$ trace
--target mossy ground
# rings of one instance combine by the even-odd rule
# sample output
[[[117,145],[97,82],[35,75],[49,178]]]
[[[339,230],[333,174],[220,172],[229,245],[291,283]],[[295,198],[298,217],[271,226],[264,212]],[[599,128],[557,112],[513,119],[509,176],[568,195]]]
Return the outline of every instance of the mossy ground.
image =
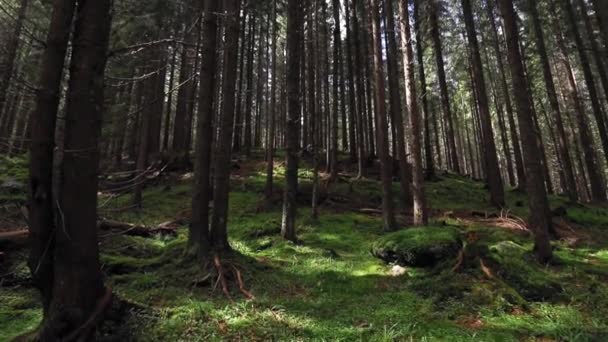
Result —
[[[384,238],[380,217],[356,209],[377,208],[381,195],[378,183],[369,179],[331,185],[330,196],[354,199],[345,205],[322,204],[319,221],[310,220],[310,210],[303,206],[299,209],[298,234],[303,243],[296,245],[281,240],[277,233],[281,215],[280,203],[267,210],[260,210],[264,177],[263,163],[252,163],[235,174],[230,200],[229,234],[232,246],[238,253],[234,261],[243,270],[246,284],[256,299],[247,301],[234,290],[235,301],[231,302],[205,278],[200,266],[184,257],[187,230],[181,229],[176,238],[143,238],[118,235],[103,237],[101,242],[103,269],[107,274],[106,282],[120,298],[137,305],[139,309],[126,314],[122,331],[133,340],[144,341],[275,340],[388,341],[398,340],[447,341],[532,341],[536,340],[589,341],[608,340],[608,209],[600,206],[568,206],[567,217],[583,233],[593,237],[573,246],[565,241],[554,241],[557,264],[549,266],[539,265],[530,257],[532,242],[529,236],[520,232],[486,225],[482,222],[464,221],[442,213],[463,210],[495,212],[486,202],[488,195],[483,185],[461,177],[446,175],[426,186],[435,216],[428,234],[443,234],[441,227],[459,232],[463,236],[474,233],[503,267],[493,270],[497,279],[492,280],[474,271],[451,272],[455,259],[431,268],[409,268],[406,276],[391,277],[390,267],[370,253],[374,241]],[[152,225],[171,220],[190,207],[190,180],[177,180],[146,189],[143,212],[106,212],[115,219]],[[26,286],[0,287],[0,342],[35,328],[41,317],[35,290]],[[559,292],[546,298],[532,298],[524,291],[531,285],[559,284]],[[508,191],[508,202],[514,213],[524,216],[526,209],[522,194]],[[127,196],[111,200],[106,208],[123,206],[129,201]],[[281,189],[282,167],[277,163],[277,192]],[[553,207],[565,205],[563,198],[553,197]]]

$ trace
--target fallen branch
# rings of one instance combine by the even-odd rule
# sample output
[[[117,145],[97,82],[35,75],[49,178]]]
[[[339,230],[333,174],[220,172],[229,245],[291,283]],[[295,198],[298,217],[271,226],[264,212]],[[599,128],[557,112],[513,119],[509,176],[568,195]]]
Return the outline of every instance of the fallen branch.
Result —
[[[156,227],[150,227],[128,223],[105,219],[98,220],[98,226],[100,230],[121,230],[119,234],[123,235],[146,237],[151,237],[156,235],[171,236],[176,236],[179,224],[173,221],[162,223]]]
[[[26,229],[21,229],[12,231],[4,232],[0,232],[0,241],[11,241],[25,239],[29,236],[29,231]]]
[[[169,236],[176,236],[181,221],[171,221],[162,223],[156,227],[151,227],[104,219],[100,219],[97,224],[100,231],[113,231],[118,230],[118,233],[112,233],[101,237],[107,237],[113,235],[124,235],[144,237],[151,237],[156,235]],[[26,229],[20,229],[6,232],[0,232],[0,241],[16,241],[26,239],[29,237],[29,231]]]

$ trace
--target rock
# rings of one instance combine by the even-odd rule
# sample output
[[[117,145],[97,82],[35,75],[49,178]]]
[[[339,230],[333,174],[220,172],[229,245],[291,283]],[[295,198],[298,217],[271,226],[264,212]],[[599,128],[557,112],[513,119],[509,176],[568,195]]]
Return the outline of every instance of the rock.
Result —
[[[13,193],[17,193],[25,191],[26,187],[25,184],[14,179],[10,178],[3,181],[0,185],[0,191],[10,192]]]
[[[401,266],[424,267],[431,267],[444,260],[452,259],[456,257],[462,245],[458,230],[448,227],[424,227],[422,228],[412,228],[389,234],[386,235],[377,241],[372,245],[372,255],[383,260],[388,263],[394,263]]]
[[[390,271],[390,275],[394,277],[398,277],[400,276],[407,275],[407,268],[398,265],[394,265],[391,269]]]

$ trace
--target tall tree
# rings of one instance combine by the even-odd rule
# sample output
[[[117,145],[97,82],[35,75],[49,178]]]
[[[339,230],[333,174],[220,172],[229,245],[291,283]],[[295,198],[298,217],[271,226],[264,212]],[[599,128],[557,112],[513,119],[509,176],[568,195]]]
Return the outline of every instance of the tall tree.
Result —
[[[8,91],[13,76],[18,49],[22,30],[30,0],[20,0],[20,5],[12,34],[8,38],[5,50],[0,58],[0,138],[7,138],[10,136],[9,132],[12,127],[8,124],[10,112],[6,110],[4,116],[2,116],[2,112],[5,107]]]
[[[523,146],[523,152],[526,168],[527,190],[529,198],[530,216],[530,224],[535,236],[534,252],[539,262],[546,263],[552,258],[552,252],[549,236],[552,224],[550,210],[541,161],[541,154],[534,127],[532,96],[529,92],[520,50],[518,29],[512,0],[500,0],[499,3],[504,23],[510,69],[515,101]]]
[[[455,173],[460,173],[460,168],[456,146],[455,137],[454,124],[452,116],[452,111],[450,103],[450,98],[446,78],[440,31],[438,18],[440,9],[438,0],[431,0],[431,11],[429,17],[431,28],[431,33],[435,54],[437,69],[437,74],[441,97],[441,103],[447,130],[447,147],[449,158],[450,156],[449,163],[450,167]]]
[[[30,227],[32,238],[32,247],[29,263],[35,283],[42,292],[44,320],[39,338],[44,341],[69,340],[91,340],[95,330],[90,318],[98,308],[106,306],[112,293],[108,290],[104,291],[100,268],[97,235],[97,203],[100,123],[103,110],[103,84],[111,21],[109,0],[78,2],[77,12],[75,1],[58,0],[54,2],[52,19],[42,64],[41,91],[38,95],[36,109],[33,114],[33,132],[38,141],[32,142],[30,170]],[[54,146],[53,139],[59,101],[59,88],[73,16],[77,17],[74,23],[73,43],[65,111],[65,126],[62,134],[57,134],[58,146]]]
[[[397,40],[395,32],[395,14],[393,0],[385,0],[386,22],[387,50],[388,74],[391,118],[396,134],[393,138],[396,142],[396,155],[398,159],[399,167],[399,174],[401,190],[401,197],[404,203],[404,209],[411,207],[412,201],[412,193],[410,185],[411,175],[409,169],[407,158],[405,129],[403,115],[403,110],[399,77],[399,54]]]
[[[486,170],[486,177],[490,192],[490,200],[493,205],[501,207],[505,205],[504,191],[503,184],[499,168],[492,124],[488,103],[488,99],[485,85],[485,81],[474,18],[470,0],[462,0],[462,4],[467,36],[471,52],[472,70],[477,98],[479,113],[481,124],[481,135],[483,142],[484,165]]]
[[[424,49],[422,25],[420,14],[422,2],[419,0],[414,0],[413,15],[414,13],[414,29],[416,36],[416,51],[418,67],[418,73],[420,80],[420,98],[422,106],[422,111],[424,123],[424,148],[425,154],[424,158],[426,167],[426,179],[432,179],[435,175],[435,168],[433,158],[433,148],[431,140],[431,131],[430,126],[431,116],[430,112],[425,68],[424,63]]]
[[[202,36],[203,42],[202,58],[206,63],[201,63],[197,129],[197,137],[195,149],[195,172],[192,202],[192,220],[189,232],[189,244],[196,252],[201,259],[205,258],[210,249],[209,228],[209,205],[211,198],[212,188],[210,184],[213,131],[213,119],[214,97],[213,90],[217,83],[216,79],[218,22],[218,14],[220,7],[218,0],[205,0],[203,10]]]
[[[269,129],[266,147],[267,153],[266,157],[267,161],[265,193],[265,199],[270,202],[273,192],[274,155],[275,147],[275,143],[276,121],[278,108],[277,107],[277,47],[277,42],[279,33],[277,19],[277,0],[273,0],[272,31],[272,75],[270,97],[270,104],[269,121],[270,119]]]
[[[596,120],[598,130],[602,146],[602,150],[607,162],[608,160],[608,133],[597,92],[596,84],[587,53],[586,48],[579,30],[575,14],[570,0],[559,0],[562,5],[562,9],[564,13],[570,33],[574,40],[579,59],[592,108],[592,112]]]
[[[224,21],[225,31],[224,54],[224,71],[222,89],[223,98],[219,128],[220,132],[215,155],[215,163],[213,201],[214,205],[213,215],[210,230],[210,239],[214,249],[219,252],[227,251],[231,248],[228,243],[227,228],[229,199],[232,140],[233,127],[234,123],[236,79],[238,62],[238,44],[240,24],[239,16],[241,5],[241,0],[227,0],[223,1],[225,16]]]
[[[534,28],[537,51],[540,58],[540,62],[542,67],[548,101],[552,111],[558,133],[557,148],[560,158],[562,164],[566,187],[565,190],[571,201],[576,201],[578,196],[575,178],[570,156],[569,147],[569,143],[565,131],[558,99],[550,64],[547,53],[542,26],[535,1],[531,0],[527,0],[529,10]]]
[[[525,180],[525,172],[523,163],[523,159],[521,151],[520,140],[516,125],[511,96],[508,85],[503,60],[503,54],[500,45],[500,40],[495,19],[494,6],[494,0],[486,0],[486,7],[490,23],[492,38],[491,40],[498,66],[499,78],[501,88],[511,137],[511,141],[513,145],[513,152],[518,183],[517,181],[518,189],[523,190],[526,183]]]
[[[414,224],[419,225],[426,225],[428,222],[428,214],[426,206],[426,199],[424,187],[424,181],[422,159],[422,142],[420,126],[421,122],[415,81],[414,60],[409,13],[408,0],[402,0],[399,2],[400,18],[400,28],[402,33],[401,40],[401,45],[403,53],[403,60],[407,103],[409,112],[409,121],[410,125],[409,129],[410,143],[412,158],[412,184]]]
[[[300,98],[301,42],[303,38],[303,7],[300,0],[288,0],[287,7],[287,98],[286,146],[287,150],[286,157],[286,167],[284,197],[281,231],[282,238],[296,242],[295,220],[297,208],[296,203],[296,198],[298,186],[298,163],[299,143],[301,96]]]
[[[375,98],[376,133],[378,153],[380,161],[382,190],[383,194],[382,201],[382,205],[383,227],[385,231],[392,231],[396,229],[396,224],[392,199],[392,165],[389,154],[388,125],[385,100],[385,84],[382,57],[382,51],[378,0],[371,0],[369,3],[369,20],[371,35],[372,68],[373,74],[372,84]]]

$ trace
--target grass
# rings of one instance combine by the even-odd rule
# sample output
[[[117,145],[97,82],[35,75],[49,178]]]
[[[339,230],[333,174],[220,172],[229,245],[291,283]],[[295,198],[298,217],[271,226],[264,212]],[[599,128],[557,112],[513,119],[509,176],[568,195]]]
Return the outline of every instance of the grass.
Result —
[[[431,228],[412,228],[388,235],[383,233],[380,217],[322,205],[319,221],[310,220],[310,209],[302,205],[298,213],[297,230],[302,243],[297,245],[281,240],[278,234],[281,216],[280,203],[268,211],[258,212],[264,176],[262,169],[256,169],[235,180],[230,198],[229,234],[232,246],[238,253],[234,258],[243,270],[246,284],[256,298],[248,302],[234,290],[235,303],[230,302],[206,280],[200,266],[185,257],[187,234],[183,228],[175,239],[114,236],[102,239],[102,260],[107,283],[119,297],[141,308],[125,315],[123,324],[131,339],[142,341],[298,340],[333,341],[532,341],[544,338],[565,341],[600,341],[608,338],[608,209],[592,206],[567,207],[568,218],[597,238],[575,248],[562,241],[554,241],[557,264],[549,266],[539,265],[531,257],[532,240],[527,235],[479,223],[465,223],[456,219],[436,218]],[[407,275],[391,276],[391,267],[371,254],[374,244],[398,241],[409,248],[462,239],[473,232],[487,249],[497,280],[491,280],[477,270],[450,271],[456,260],[450,258],[432,268],[407,267]],[[169,187],[165,184],[145,189],[143,212],[112,214],[113,219],[152,225],[170,220],[190,207],[190,184],[180,180]],[[24,286],[13,288],[0,287],[0,342],[35,328],[41,317],[36,291]],[[431,206],[438,211],[472,210],[494,212],[486,203],[487,193],[483,185],[461,177],[447,175],[427,186]],[[357,199],[357,204],[375,207],[382,197],[377,181],[366,179],[349,183],[340,183],[331,190],[333,194]],[[521,194],[508,192],[508,203],[517,214],[525,215],[525,202]],[[526,293],[533,287],[545,294],[545,287],[556,283],[560,289],[544,298]],[[128,195],[113,200],[111,205],[119,207],[129,203]],[[564,205],[564,200],[552,197],[553,207]],[[277,183],[282,181],[281,166],[277,165]]]

